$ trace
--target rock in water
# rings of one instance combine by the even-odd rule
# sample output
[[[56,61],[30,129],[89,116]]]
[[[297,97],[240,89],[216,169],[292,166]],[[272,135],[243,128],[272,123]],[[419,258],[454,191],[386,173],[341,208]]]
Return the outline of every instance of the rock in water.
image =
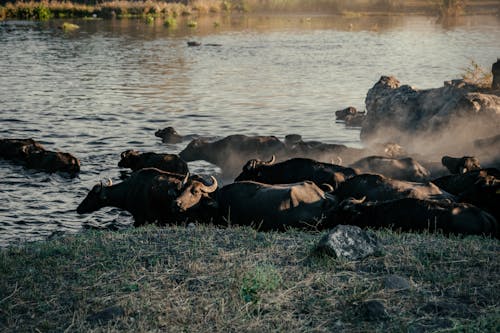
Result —
[[[480,88],[474,85],[468,84],[462,80],[446,81],[443,87],[433,89],[419,90],[407,85],[402,85],[395,77],[384,76],[368,91],[365,101],[367,112],[367,116],[363,123],[361,131],[361,139],[366,142],[375,142],[381,137],[386,141],[393,141],[405,145],[413,146],[432,143],[439,141],[443,144],[448,144],[452,142],[455,147],[461,142],[469,142],[476,138],[478,133],[495,133],[500,125],[500,97],[496,95],[482,92]]]

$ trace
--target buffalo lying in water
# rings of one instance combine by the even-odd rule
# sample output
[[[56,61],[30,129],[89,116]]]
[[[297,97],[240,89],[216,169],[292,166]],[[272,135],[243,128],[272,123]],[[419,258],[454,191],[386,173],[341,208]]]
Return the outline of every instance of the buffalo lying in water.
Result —
[[[134,218],[134,227],[150,223],[165,224],[181,222],[192,215],[196,216],[197,210],[202,203],[204,197],[216,190],[217,182],[212,176],[212,184],[205,184],[201,178],[196,176],[182,175],[165,172],[154,168],[146,168],[133,173],[128,179],[116,185],[110,184],[106,186],[101,183],[94,186],[77,208],[77,213],[82,214],[93,212],[107,206],[117,207],[130,212]]]
[[[320,186],[324,184],[330,184],[335,190],[339,184],[347,179],[359,174],[357,170],[333,164],[319,162],[311,159],[303,158],[295,158],[274,164],[275,159],[274,156],[271,160],[266,162],[259,160],[253,159],[247,162],[239,176],[234,181],[240,181],[249,180],[269,184],[286,184],[309,180]]]
[[[368,156],[350,165],[350,167],[359,169],[364,172],[378,173],[391,178],[409,181],[425,181],[429,179],[430,175],[429,171],[414,159],[409,157],[403,158],[395,158],[380,156]]]
[[[75,157],[69,153],[57,152],[47,150],[40,144],[31,139],[0,139],[0,157],[20,164],[30,169],[34,169],[51,173],[58,172],[65,172],[74,177],[80,170],[80,161]]]
[[[350,198],[342,201],[334,215],[334,220],[346,224],[356,225],[362,227],[389,228],[400,229],[404,231],[441,231],[445,233],[481,235],[499,237],[499,225],[494,217],[481,209],[470,204],[423,200],[412,198],[406,198],[381,202],[366,202]]]
[[[260,230],[282,230],[289,228],[314,229],[320,224],[322,219],[335,207],[336,201],[334,197],[326,193],[311,181],[301,182],[293,184],[270,185],[251,181],[242,181],[227,185],[218,190],[216,197],[218,207],[220,223],[225,224],[252,225]]]
[[[127,150],[121,153],[121,159],[118,164],[119,167],[128,168],[132,169],[134,171],[144,168],[156,168],[164,171],[181,174],[185,174],[189,171],[187,163],[181,159],[178,155],[172,154],[159,154],[151,152],[144,153],[134,150]]]

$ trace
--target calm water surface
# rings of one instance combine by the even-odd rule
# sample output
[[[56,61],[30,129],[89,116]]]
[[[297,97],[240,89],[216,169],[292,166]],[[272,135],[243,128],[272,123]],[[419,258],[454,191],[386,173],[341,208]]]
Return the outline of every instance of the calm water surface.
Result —
[[[305,139],[360,146],[359,131],[335,122],[333,111],[352,105],[363,110],[365,93],[383,75],[393,74],[402,82],[421,88],[438,87],[446,80],[457,77],[472,59],[488,69],[500,54],[500,18],[486,16],[461,18],[458,22],[444,24],[431,17],[375,17],[347,18],[336,16],[288,16],[231,17],[199,19],[198,29],[186,29],[181,21],[176,30],[168,30],[159,22],[151,25],[135,20],[75,21],[82,28],[67,34],[56,27],[63,22],[44,22],[9,21],[0,23],[0,138],[34,138],[50,149],[71,152],[82,161],[82,173],[74,179],[27,170],[0,160],[0,246],[24,240],[42,239],[56,232],[77,232],[85,225],[115,224],[130,225],[129,214],[110,208],[85,216],[77,216],[75,208],[95,183],[107,176],[116,182],[120,180],[119,155],[125,149],[177,153],[188,143],[165,145],[154,135],[155,130],[172,125],[182,134],[195,133],[206,136],[225,136],[234,133],[284,136],[290,133],[301,133]],[[205,162],[190,163],[191,171],[205,174],[217,174],[220,170]],[[187,40],[222,44],[218,46],[186,47]]]

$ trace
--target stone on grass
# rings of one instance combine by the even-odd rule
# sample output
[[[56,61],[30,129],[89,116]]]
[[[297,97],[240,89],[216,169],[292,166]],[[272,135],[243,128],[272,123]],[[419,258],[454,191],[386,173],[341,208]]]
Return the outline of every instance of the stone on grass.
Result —
[[[386,290],[395,290],[400,291],[407,290],[411,288],[411,286],[410,282],[406,279],[400,276],[396,275],[390,275],[385,277],[384,282],[384,286]]]
[[[87,321],[91,323],[92,324],[98,324],[103,325],[110,321],[114,320],[125,315],[125,312],[123,308],[119,306],[111,306],[93,314],[87,317]]]
[[[348,225],[338,225],[322,238],[317,246],[317,250],[337,258],[343,258],[349,260],[359,260],[371,255],[375,254],[380,251],[378,241],[375,235],[356,226]]]
[[[384,305],[381,301],[375,300],[368,300],[370,301],[363,302],[360,306],[360,310],[361,314],[365,320],[372,321],[387,320],[389,317]]]

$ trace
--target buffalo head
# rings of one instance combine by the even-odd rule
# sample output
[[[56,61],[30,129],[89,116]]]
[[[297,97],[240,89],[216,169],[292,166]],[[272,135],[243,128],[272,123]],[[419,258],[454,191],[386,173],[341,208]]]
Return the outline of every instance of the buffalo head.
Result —
[[[238,177],[234,180],[237,181],[252,180],[260,176],[261,171],[260,171],[262,167],[270,166],[274,164],[276,159],[274,154],[269,161],[264,161],[257,159],[252,159],[250,160],[243,166],[242,171]]]
[[[185,212],[189,209],[197,205],[204,198],[206,198],[217,189],[218,185],[217,181],[215,177],[211,176],[212,184],[207,184],[201,179],[197,179],[189,178],[189,172],[186,176],[178,186],[178,194],[177,198],[173,202],[173,209],[179,212]]]
[[[207,140],[198,138],[191,141],[186,147],[186,148],[179,153],[179,156],[186,162],[198,160],[210,160],[209,153],[210,152],[206,152],[206,147],[208,147],[209,143]]]
[[[453,174],[463,174],[469,171],[476,170],[481,169],[479,161],[476,157],[470,156],[465,156],[458,158],[447,156],[443,156],[441,161],[444,166]]]
[[[101,182],[100,184],[96,184],[87,195],[83,201],[78,205],[77,210],[77,214],[83,214],[92,212],[98,210],[103,207],[106,206],[107,202],[106,191],[106,187],[112,186],[112,182],[111,179],[108,179],[108,183],[106,185]]]
[[[136,162],[140,153],[139,151],[133,150],[127,150],[123,152],[120,154],[121,160],[119,161],[118,166],[124,168],[129,168],[133,169],[133,166],[138,162]]]
[[[166,128],[159,130],[155,132],[155,136],[160,137],[164,143],[178,143],[182,141],[183,137],[172,127],[166,127]]]

